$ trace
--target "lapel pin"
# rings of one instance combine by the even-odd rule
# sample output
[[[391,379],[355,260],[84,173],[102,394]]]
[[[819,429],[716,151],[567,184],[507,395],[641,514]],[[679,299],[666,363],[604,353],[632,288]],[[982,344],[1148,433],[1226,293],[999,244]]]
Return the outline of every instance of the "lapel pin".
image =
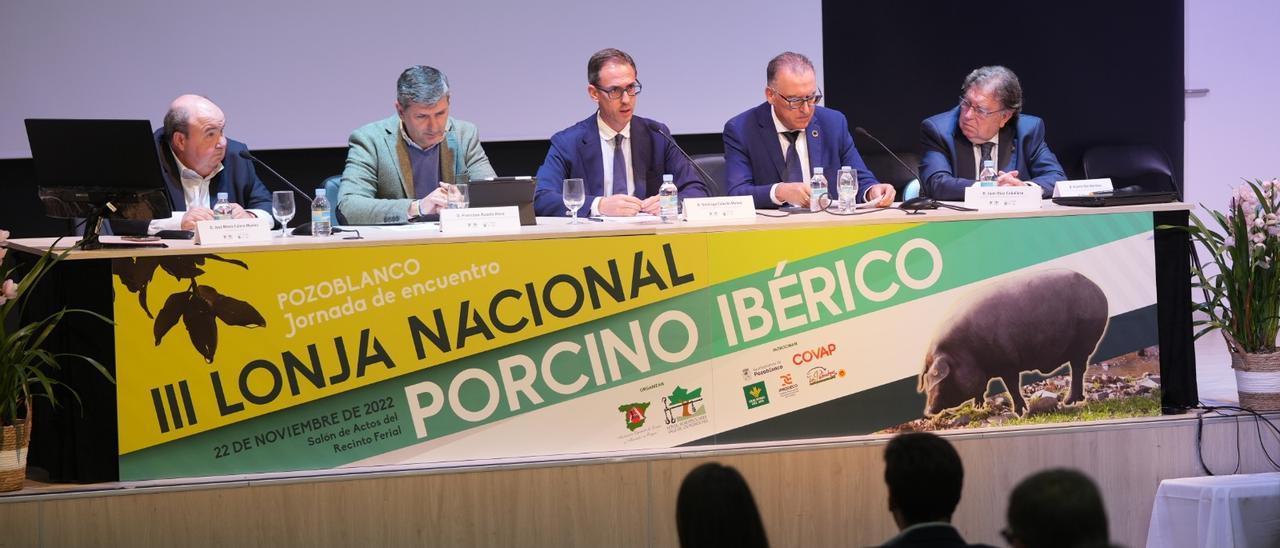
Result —
[[[819,133],[818,130],[814,129],[813,131],[812,129],[811,135],[813,138],[817,138],[819,137]]]

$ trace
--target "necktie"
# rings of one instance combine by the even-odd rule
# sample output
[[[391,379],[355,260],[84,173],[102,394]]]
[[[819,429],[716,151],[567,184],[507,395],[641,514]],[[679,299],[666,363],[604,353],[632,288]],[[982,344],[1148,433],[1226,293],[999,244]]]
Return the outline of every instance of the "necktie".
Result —
[[[787,174],[787,182],[801,182],[805,180],[796,144],[801,131],[797,131],[784,132],[790,144],[785,158]]]
[[[612,194],[627,194],[627,178],[625,160],[622,147],[624,136],[620,133],[615,136],[614,142],[613,163]]]
[[[990,142],[980,144],[980,154],[981,158],[978,167],[978,173],[981,173],[982,165],[988,160],[992,160],[991,152],[995,144]]]

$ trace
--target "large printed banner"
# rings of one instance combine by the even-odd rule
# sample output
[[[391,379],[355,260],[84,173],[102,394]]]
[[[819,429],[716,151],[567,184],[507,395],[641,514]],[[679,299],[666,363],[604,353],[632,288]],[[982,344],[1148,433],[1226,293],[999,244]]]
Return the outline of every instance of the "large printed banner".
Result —
[[[1151,347],[1156,339],[1152,222],[1149,213],[682,234],[172,256],[114,261],[121,478],[125,480],[614,451],[867,433],[946,414],[948,409],[1002,405],[991,397],[1009,386],[1005,414],[1031,413],[1024,385],[1060,375],[1065,405],[1096,398],[1097,377],[1082,383],[1085,367]]]

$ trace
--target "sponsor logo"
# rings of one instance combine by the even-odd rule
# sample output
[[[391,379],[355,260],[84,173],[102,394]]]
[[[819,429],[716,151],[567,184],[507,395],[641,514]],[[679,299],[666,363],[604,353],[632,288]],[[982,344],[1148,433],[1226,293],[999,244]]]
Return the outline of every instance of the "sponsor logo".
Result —
[[[751,377],[750,372],[750,368],[743,368],[742,372],[743,374],[743,380],[744,382],[749,381]]]
[[[800,388],[798,384],[794,381],[792,373],[785,373],[779,376],[779,386],[777,390],[778,396],[784,398],[793,396],[797,394]]]
[[[803,350],[802,352],[797,353],[792,356],[792,363],[795,365],[802,365],[814,362],[833,355],[837,348],[837,344],[830,343],[829,344],[810,349]]]
[[[623,413],[626,426],[630,431],[634,431],[644,425],[646,418],[645,414],[651,402],[637,402],[624,404],[618,407],[618,411]]]
[[[689,390],[677,385],[671,394],[662,398],[665,420],[665,424],[672,425],[706,415],[706,410],[701,393],[702,388],[696,388]]]
[[[813,385],[832,380],[838,377],[842,378],[846,375],[843,369],[837,370],[831,370],[821,366],[817,366],[808,370],[807,377],[809,385]]]
[[[743,387],[744,395],[748,409],[752,409],[769,403],[769,399],[766,387],[765,382],[761,381]]]
[[[798,343],[794,341],[790,342],[773,347],[771,351],[774,352],[778,352],[790,348],[798,346]]]

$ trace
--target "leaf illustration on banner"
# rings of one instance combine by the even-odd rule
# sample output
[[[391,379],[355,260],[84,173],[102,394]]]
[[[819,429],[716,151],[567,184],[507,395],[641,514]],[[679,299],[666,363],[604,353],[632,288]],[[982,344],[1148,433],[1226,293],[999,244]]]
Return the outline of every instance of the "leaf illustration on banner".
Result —
[[[216,354],[218,338],[218,319],[228,326],[253,328],[266,326],[266,319],[250,303],[220,293],[213,287],[199,284],[198,278],[204,274],[207,261],[216,261],[250,269],[246,262],[210,254],[119,259],[113,261],[112,269],[129,291],[138,293],[140,306],[153,321],[154,345],[159,346],[165,337],[181,319],[192,345],[207,363],[212,363]],[[169,296],[157,314],[153,316],[148,307],[146,293],[157,267],[179,280],[186,280],[190,282],[187,288]]]
[[[113,274],[117,275],[128,290],[133,293],[137,293],[140,306],[149,318],[154,318],[147,303],[147,288],[154,276],[154,272],[159,265],[159,257],[139,257],[137,258],[117,259],[113,261],[112,266]]]
[[[209,303],[215,316],[224,323],[232,326],[255,327],[264,327],[266,322],[262,315],[249,303],[218,293],[216,289],[210,286],[199,286],[196,294],[202,299]]]
[[[191,342],[196,349],[205,359],[206,363],[212,363],[217,347],[217,327],[212,308],[207,300],[195,296],[189,299],[187,308],[183,316],[183,321],[188,333]]]
[[[155,345],[158,346],[163,338],[185,313],[186,309],[191,298],[191,293],[187,292],[180,292],[172,295],[168,298],[156,317],[153,327],[155,341]]]

